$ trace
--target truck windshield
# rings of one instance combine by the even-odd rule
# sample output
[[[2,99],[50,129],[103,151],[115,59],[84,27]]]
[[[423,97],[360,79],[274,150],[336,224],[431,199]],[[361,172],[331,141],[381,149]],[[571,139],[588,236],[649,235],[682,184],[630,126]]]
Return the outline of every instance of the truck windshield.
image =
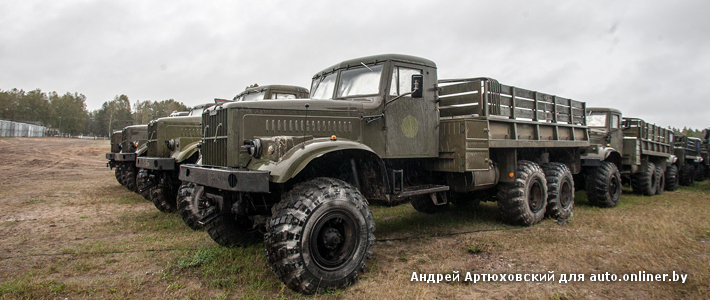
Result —
[[[189,116],[198,116],[202,114],[203,110],[203,108],[195,108],[190,111]]]
[[[334,90],[335,80],[337,76],[337,72],[327,75],[327,76],[314,79],[311,90],[312,90],[311,98],[316,99],[332,99]]]
[[[261,92],[248,94],[242,97],[241,101],[254,101],[263,100],[264,98],[265,92],[263,91]]]
[[[604,112],[591,112],[588,116],[587,121],[587,125],[590,127],[604,127],[606,126],[606,122],[607,114]]]
[[[281,93],[273,93],[271,97],[271,99],[296,99],[296,95],[295,94]]]
[[[376,65],[372,66],[364,67],[342,71],[336,97],[336,98],[378,94],[379,90],[379,87],[382,70],[382,65]]]

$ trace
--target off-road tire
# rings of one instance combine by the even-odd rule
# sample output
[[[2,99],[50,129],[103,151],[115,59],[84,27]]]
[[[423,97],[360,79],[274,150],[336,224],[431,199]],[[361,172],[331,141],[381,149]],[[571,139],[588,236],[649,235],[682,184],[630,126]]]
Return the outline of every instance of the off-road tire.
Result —
[[[614,207],[619,204],[622,188],[622,182],[618,168],[614,163],[606,161],[602,161],[600,166],[597,167],[587,174],[586,189],[586,193],[588,200],[592,205],[600,207]]]
[[[547,182],[545,178],[545,174],[537,163],[522,160],[517,162],[517,174],[514,182],[499,184],[499,189],[497,197],[499,211],[504,222],[516,225],[530,226],[541,221],[545,215],[547,203]]]
[[[433,214],[442,212],[446,210],[449,206],[448,202],[442,205],[435,205],[430,195],[428,193],[423,195],[418,195],[410,197],[411,199],[411,204],[417,211],[428,214]],[[441,197],[442,193],[438,193],[437,197]]]
[[[138,191],[136,183],[136,180],[137,174],[135,166],[125,165],[127,166],[124,166],[123,178],[125,185],[125,187],[129,190],[137,193]]]
[[[366,270],[366,260],[372,256],[372,247],[375,241],[375,224],[367,200],[357,189],[342,180],[330,178],[316,178],[298,184],[288,192],[283,194],[280,202],[272,208],[272,216],[267,223],[267,233],[264,238],[267,258],[273,272],[281,281],[294,291],[307,294],[318,293],[334,288],[344,288],[357,282],[359,273]]]
[[[262,240],[263,236],[259,231],[254,228],[253,223],[247,216],[239,216],[231,212],[232,205],[231,200],[225,197],[221,206],[219,206],[222,212],[218,211],[214,216],[208,218],[207,222],[204,226],[204,228],[212,239],[219,245],[230,247],[237,246],[239,247],[253,244]]]
[[[683,167],[682,167],[679,173],[679,184],[683,186],[688,186],[693,185],[694,181],[694,165],[685,163],[687,164]]]
[[[674,165],[669,165],[666,170],[665,175],[664,173],[665,181],[665,190],[668,191],[675,191],[678,189],[679,185],[679,179],[678,168]]]
[[[170,186],[160,183],[150,190],[150,196],[151,200],[157,209],[162,212],[167,213],[171,213],[176,211],[177,205],[176,198]]]
[[[151,186],[150,178],[150,174],[148,170],[146,169],[140,169],[136,178],[136,183],[138,191],[139,194],[149,201],[153,201],[151,199],[150,184]]]
[[[695,165],[694,176],[694,181],[699,182],[703,181],[707,178],[705,178],[705,173],[704,171],[705,165],[701,163],[699,163]]]
[[[122,185],[124,185],[122,179],[122,171],[120,166],[118,164],[114,169],[115,177],[118,183]]]
[[[647,196],[653,196],[656,192],[656,185],[658,181],[656,177],[656,167],[652,162],[648,162],[646,172],[642,172],[640,171],[634,174],[632,174],[630,183],[633,191],[638,194],[646,195]]]
[[[204,192],[204,187],[195,184],[191,182],[185,182],[180,187],[178,191],[178,207],[177,207],[179,215],[187,226],[194,230],[199,230],[203,228],[203,225],[198,222],[205,216],[204,215],[194,213],[197,209],[196,207],[193,211],[193,206],[197,204],[197,200]]]
[[[655,194],[662,195],[665,189],[665,184],[666,180],[665,179],[665,175],[660,165],[658,165],[655,170],[656,174],[657,183],[656,184],[656,190]]]
[[[565,219],[571,216],[574,206],[574,199],[575,195],[574,180],[570,170],[566,165],[562,163],[553,162],[548,164],[544,169],[547,182],[547,200],[546,215],[551,218],[560,219]]]

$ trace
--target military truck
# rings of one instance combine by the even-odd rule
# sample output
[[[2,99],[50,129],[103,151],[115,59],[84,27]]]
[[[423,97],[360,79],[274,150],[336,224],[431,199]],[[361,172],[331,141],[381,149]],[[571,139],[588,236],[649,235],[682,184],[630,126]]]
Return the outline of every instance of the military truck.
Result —
[[[666,183],[665,178],[674,178],[676,173],[673,167],[667,168],[666,162],[672,154],[672,131],[649,123],[637,118],[623,118],[621,111],[611,108],[589,107],[587,119],[589,128],[591,144],[584,152],[582,156],[583,171],[580,175],[585,176],[583,180],[588,200],[591,204],[602,207],[613,207],[618,205],[621,195],[622,183],[629,182],[634,192],[645,195],[663,194]]]
[[[503,221],[514,224],[529,225],[539,222],[546,214],[556,217],[568,216],[573,208],[574,190],[572,175],[581,171],[580,152],[589,145],[584,102],[501,84],[490,78],[438,80],[435,62],[418,57],[390,54],[348,60],[321,71],[313,77],[310,99],[235,102],[213,107],[203,112],[202,165],[182,164],[179,180],[191,182],[204,189],[205,228],[216,242],[223,245],[240,245],[263,236],[268,260],[275,275],[296,292],[311,293],[354,283],[371,255],[375,228],[369,201],[397,202],[411,198],[415,209],[425,212],[439,211],[451,198],[464,199],[479,190],[498,189],[496,196]]]
[[[134,192],[138,192],[137,183],[136,185],[137,170],[135,166],[136,158],[145,154],[147,148],[146,144],[147,138],[147,125],[134,125],[130,126],[126,126],[122,131],[121,137],[120,152],[113,155],[117,167],[120,168],[121,181],[126,188]]]
[[[196,163],[199,155],[197,145],[201,137],[199,122],[202,111],[213,104],[202,104],[193,107],[185,116],[179,116],[174,113],[169,116],[150,121],[147,126],[146,156],[136,158],[135,166],[139,169],[137,177],[138,192],[145,198],[153,203],[161,212],[174,212],[176,208],[176,195],[180,183],[176,176],[177,165],[186,162]]]
[[[195,230],[201,229],[205,211],[204,205],[209,202],[204,200],[204,188],[196,186],[193,182],[184,182],[180,187],[178,194],[178,212],[185,223],[191,228]],[[255,84],[246,87],[244,91],[236,95],[232,100],[236,102],[243,101],[256,101],[272,99],[300,99],[307,98],[309,93],[308,89],[301,87],[286,85],[273,85],[261,86]],[[218,106],[231,101],[224,99],[214,99]]]
[[[703,130],[703,135],[701,147],[701,156],[703,159],[701,163],[702,165],[702,169],[703,179],[707,179],[710,178],[710,129]]]
[[[678,158],[675,164],[678,170],[678,181],[675,186],[677,190],[677,185],[688,186],[692,185],[696,179],[702,179],[702,175],[697,174],[704,171],[702,152],[702,141],[698,138],[686,136],[682,134],[676,134],[673,141],[674,154]]]
[[[192,211],[190,199],[183,197],[184,201],[178,204],[179,194],[186,194],[179,191],[181,183],[177,177],[180,163],[196,163],[199,157],[198,144],[202,136],[200,123],[202,111],[216,103],[197,105],[190,110],[188,116],[163,118],[152,121],[148,124],[148,149],[146,157],[139,157],[135,166],[141,169],[138,175],[139,191],[147,199],[151,200],[158,209],[163,212],[173,212],[177,209],[187,225],[194,229],[202,228]],[[251,94],[261,94],[261,98],[278,96],[280,100],[297,97],[304,98],[309,94],[306,88],[280,85],[258,87],[249,88],[238,95]],[[189,185],[183,189],[193,189]],[[259,97],[252,97],[254,102]],[[217,98],[216,102],[220,102]]]
[[[108,160],[107,165],[111,170],[115,168],[115,176],[117,180],[120,184],[125,185],[122,181],[122,172],[119,166],[121,165],[115,159],[115,155],[120,152],[122,137],[122,131],[116,130],[111,133],[110,138],[111,148],[110,152],[106,153],[106,159]]]

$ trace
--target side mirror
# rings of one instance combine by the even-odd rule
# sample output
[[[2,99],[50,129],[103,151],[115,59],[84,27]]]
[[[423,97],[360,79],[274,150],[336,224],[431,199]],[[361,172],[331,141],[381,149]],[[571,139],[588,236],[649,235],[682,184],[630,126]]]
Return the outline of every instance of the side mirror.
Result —
[[[422,90],[423,88],[423,75],[419,74],[413,74],[412,77],[411,81],[412,91],[411,97],[414,98],[422,98],[423,96]]]

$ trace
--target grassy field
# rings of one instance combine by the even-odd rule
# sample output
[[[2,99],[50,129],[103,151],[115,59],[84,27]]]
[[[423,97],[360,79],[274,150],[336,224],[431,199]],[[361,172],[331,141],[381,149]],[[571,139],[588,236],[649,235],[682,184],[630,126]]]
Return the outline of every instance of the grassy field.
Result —
[[[101,161],[103,153],[99,151],[88,159],[94,166],[76,166],[88,171],[51,175],[29,174],[30,182],[2,182],[0,194],[0,299],[153,298],[180,299],[291,299],[306,298],[347,299],[470,299],[487,298],[510,299],[528,298],[532,299],[685,298],[706,299],[710,292],[710,184],[706,181],[655,197],[636,196],[625,190],[619,206],[610,210],[589,206],[583,191],[576,194],[574,216],[566,223],[548,219],[532,227],[507,226],[501,223],[495,203],[484,203],[476,207],[453,207],[443,214],[429,215],[418,213],[408,204],[391,207],[372,207],[377,225],[374,255],[368,262],[368,271],[360,275],[360,281],[349,289],[332,291],[315,297],[296,294],[279,282],[269,269],[261,243],[243,248],[227,248],[216,245],[204,231],[192,231],[174,214],[162,214],[150,203],[119,185]],[[650,273],[679,273],[688,275],[687,282],[591,282],[589,276],[607,272],[620,275],[643,272]],[[556,281],[549,282],[463,282],[465,272],[497,274],[548,274],[554,271]],[[461,274],[461,282],[438,283],[410,282],[413,272],[430,274]],[[586,274],[584,282],[559,283],[560,274]],[[99,150],[105,141],[91,143]]]

